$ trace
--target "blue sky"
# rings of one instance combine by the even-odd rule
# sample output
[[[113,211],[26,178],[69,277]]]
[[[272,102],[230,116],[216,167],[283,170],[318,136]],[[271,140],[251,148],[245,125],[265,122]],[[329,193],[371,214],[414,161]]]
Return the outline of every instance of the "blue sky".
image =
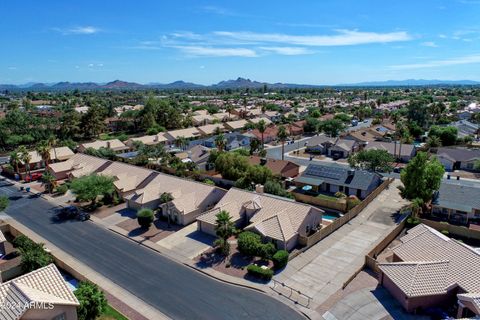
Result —
[[[241,76],[260,81],[318,84],[332,84],[391,79],[465,79],[480,80],[480,0],[426,0],[378,1],[374,0],[270,1],[104,1],[37,1],[0,1],[0,83],[79,81],[107,82],[116,79],[146,83],[155,82],[166,83],[179,80],[208,84]]]

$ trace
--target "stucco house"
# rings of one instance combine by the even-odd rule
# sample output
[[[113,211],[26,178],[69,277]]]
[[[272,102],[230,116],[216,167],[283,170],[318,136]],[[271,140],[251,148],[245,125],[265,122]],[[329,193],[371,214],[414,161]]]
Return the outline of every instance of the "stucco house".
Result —
[[[310,235],[310,233],[319,228],[321,224],[323,211],[317,208],[287,199],[264,194],[255,193],[235,188],[231,188],[223,198],[216,204],[214,208],[197,218],[197,222],[198,230],[211,235],[215,235],[215,225],[216,215],[223,210],[227,211],[230,215],[237,228],[242,228],[260,234],[265,241],[272,241],[280,249],[291,250],[295,248],[298,243],[298,237]]]
[[[328,137],[324,135],[313,136],[307,143],[306,148],[306,152],[310,152],[322,154],[335,158],[346,158],[356,151],[358,149],[358,145],[356,141],[344,139],[340,138]]]
[[[468,318],[480,315],[480,258],[480,252],[469,246],[454,239],[449,238],[433,228],[421,224],[408,231],[406,235],[400,238],[400,244],[392,248],[393,254],[386,263],[379,263],[379,284],[385,287],[408,312],[416,312],[431,307],[440,307],[444,308],[457,307],[457,318]]]
[[[79,302],[72,291],[68,286],[57,268],[54,264],[51,264],[26,274],[4,283],[0,284],[0,304],[3,306],[0,310],[0,318],[6,320],[29,319],[75,320],[77,319],[77,314],[76,310]]]
[[[121,153],[126,151],[130,149],[130,148],[118,139],[112,139],[110,140],[97,140],[92,142],[80,144],[78,148],[78,151],[83,153],[86,150],[90,148],[97,150],[101,148],[111,149],[112,150],[116,153]]]
[[[457,224],[462,224],[467,225],[471,222],[476,223],[480,223],[480,184],[463,181],[443,181],[438,191],[434,195],[432,201],[432,215],[438,218]]]
[[[436,156],[445,168],[447,171],[462,170],[473,170],[474,168],[475,161],[480,160],[480,149],[454,148],[441,147],[437,149],[437,153]]]
[[[401,143],[396,141],[392,142],[374,141],[370,141],[372,142],[367,142],[364,148],[366,150],[384,150],[394,157],[402,162],[407,162],[411,160],[416,154],[416,149],[414,145]]]
[[[295,179],[295,184],[299,187],[303,187],[307,185],[311,186],[313,191],[321,193],[335,194],[337,192],[341,192],[347,195],[352,195],[356,196],[360,199],[364,199],[366,197],[382,183],[382,178],[379,174],[369,171],[352,169],[346,166],[334,165],[310,164],[303,173],[299,177]]]
[[[290,161],[284,160],[279,160],[267,158],[264,158],[256,156],[251,156],[247,159],[251,165],[259,165],[267,167],[272,173],[274,175],[278,176],[282,178],[292,178],[298,176],[300,166]]]

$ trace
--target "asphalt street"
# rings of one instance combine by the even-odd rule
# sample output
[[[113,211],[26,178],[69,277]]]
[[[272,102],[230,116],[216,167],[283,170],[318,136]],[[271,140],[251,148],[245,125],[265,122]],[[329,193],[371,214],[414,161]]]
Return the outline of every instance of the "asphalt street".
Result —
[[[171,260],[153,251],[98,226],[91,222],[76,222],[55,223],[51,220],[54,206],[42,198],[29,196],[18,191],[6,181],[0,181],[0,194],[10,196],[10,206],[6,209],[7,214],[58,247],[159,310],[166,315],[174,319],[286,319],[291,320],[304,318],[291,308],[275,299],[259,292],[223,283]]]

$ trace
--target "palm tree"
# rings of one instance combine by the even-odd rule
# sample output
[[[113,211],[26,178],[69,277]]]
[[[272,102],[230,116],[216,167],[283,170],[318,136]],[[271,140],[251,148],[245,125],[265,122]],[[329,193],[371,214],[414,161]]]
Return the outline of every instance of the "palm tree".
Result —
[[[175,145],[181,149],[184,150],[184,149],[187,144],[187,139],[185,137],[181,136],[179,137],[175,140]]]
[[[262,149],[264,146],[264,133],[266,130],[267,126],[265,120],[262,119],[258,122],[257,127],[257,128],[261,134]]]
[[[12,151],[10,154],[10,163],[15,167],[16,173],[19,173],[19,163],[21,160],[21,159],[20,155],[18,151]]]
[[[42,178],[41,179],[43,185],[44,183],[46,190],[49,192],[47,193],[52,193],[53,190],[56,186],[56,179],[54,175],[49,171],[47,170],[42,174]]]
[[[216,222],[215,229],[216,235],[220,238],[215,241],[215,244],[219,246],[222,252],[227,257],[230,251],[230,246],[228,242],[228,238],[229,238],[234,234],[235,230],[235,226],[231,219],[230,213],[224,210],[221,210],[216,216]]]
[[[55,160],[58,161],[57,155],[56,152],[56,147],[58,143],[58,141],[56,137],[52,135],[53,136],[50,136],[47,143],[48,143],[49,147],[53,149],[54,153]]]
[[[412,211],[412,217],[417,219],[422,212],[422,210],[424,203],[424,201],[420,198],[416,198],[414,199],[413,199],[410,206]]]
[[[18,148],[19,152],[21,161],[24,163],[26,175],[27,173],[30,177],[31,179],[30,166],[31,156],[25,146],[21,146]]]
[[[49,142],[47,141],[42,141],[36,146],[36,150],[41,157],[42,159],[45,163],[46,168],[48,169],[51,158],[50,152],[51,148]]]
[[[432,135],[427,140],[427,146],[429,149],[432,148],[436,148],[441,146],[442,145],[441,140],[438,136]]]
[[[224,151],[226,143],[226,140],[224,135],[222,134],[220,134],[216,136],[215,140],[215,144],[219,152],[220,152]]]
[[[287,130],[286,129],[283,125],[279,127],[278,133],[278,137],[282,144],[282,160],[284,160],[284,148],[285,142],[288,136]]]
[[[231,114],[234,109],[234,107],[230,104],[229,103],[226,107],[226,110],[228,114],[228,121],[232,120],[231,119]]]

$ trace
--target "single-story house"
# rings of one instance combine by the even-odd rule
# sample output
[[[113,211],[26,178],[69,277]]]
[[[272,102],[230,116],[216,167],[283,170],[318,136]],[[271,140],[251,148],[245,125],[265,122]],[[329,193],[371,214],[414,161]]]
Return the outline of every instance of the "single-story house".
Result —
[[[480,222],[480,184],[467,181],[453,181],[443,181],[440,186],[439,190],[435,193],[432,202],[432,214],[442,218],[446,221],[468,225],[469,222]]]
[[[258,116],[261,118],[265,118],[268,119],[272,122],[276,122],[280,121],[281,117],[281,113],[280,113],[277,111],[266,111]]]
[[[254,124],[258,124],[260,121],[264,121],[266,125],[268,125],[272,124],[272,121],[265,117],[261,118],[263,117],[256,117],[258,118],[253,118],[249,119],[250,122]]]
[[[356,196],[360,199],[364,199],[382,183],[382,178],[379,174],[369,171],[352,169],[346,166],[336,165],[310,164],[303,173],[299,177],[295,179],[295,184],[299,187],[303,187],[307,185],[311,186],[313,191],[318,192],[323,192],[331,194],[335,194],[337,192],[342,192],[347,195],[352,195]]]
[[[213,117],[219,121],[223,122],[235,120],[238,120],[239,118],[238,116],[232,113],[229,116],[228,112],[221,112],[213,114],[212,115]]]
[[[263,158],[256,156],[249,156],[249,163],[252,165],[260,165],[269,168],[274,175],[284,178],[292,178],[298,176],[300,166],[290,161],[283,160],[279,160],[267,158]]]
[[[242,147],[247,147],[250,145],[251,137],[247,135],[235,132],[231,132],[233,133],[228,133],[224,134],[224,135],[226,142],[225,146],[225,150],[229,151],[232,150]],[[209,148],[214,148],[216,147],[215,140],[216,136],[210,138],[203,141],[203,145]]]
[[[205,125],[210,124],[217,120],[214,116],[206,114],[201,114],[203,115],[193,115],[192,118],[193,124],[196,126],[201,126]]]
[[[449,124],[448,126],[452,126],[457,128],[458,132],[458,137],[462,138],[466,136],[478,136],[480,132],[480,125],[469,121],[467,120],[460,120]]]
[[[160,143],[164,144],[169,140],[165,137],[165,133],[159,133],[155,135],[149,135],[138,137],[133,137],[129,139],[126,141],[126,145],[133,149],[135,142],[140,142],[144,144],[145,145],[155,145]]]
[[[403,162],[407,162],[411,160],[416,154],[416,149],[414,145],[410,144],[406,144],[396,141],[392,142],[388,142],[372,141],[371,142],[367,142],[364,149],[367,150],[384,150],[396,158]]]
[[[264,194],[255,193],[235,188],[231,188],[221,200],[216,204],[214,208],[197,218],[197,222],[198,230],[211,235],[215,235],[215,225],[216,215],[223,210],[227,211],[231,217],[231,221],[235,224],[237,228],[243,228],[261,235],[265,241],[272,241],[279,249],[292,250],[297,246],[299,236],[307,236],[316,230],[321,227],[323,210],[287,199]]]
[[[65,146],[63,147],[52,148],[49,153],[50,155],[50,162],[53,163],[64,161],[69,159],[74,156],[74,152],[68,147]],[[44,168],[46,164],[43,160],[41,155],[36,151],[29,151],[30,160],[29,164],[30,170],[36,170]],[[20,164],[24,167],[18,169],[23,169],[23,171],[26,171],[26,166],[20,158]]]
[[[0,304],[4,306],[0,310],[0,318],[8,320],[21,319],[30,319],[77,320],[77,308],[80,304],[73,292],[68,285],[57,268],[53,263],[1,284],[0,285]],[[47,306],[42,308],[37,306]]]
[[[202,183],[180,178],[170,175],[164,174],[157,172],[152,172],[151,176],[139,186],[137,190],[126,196],[127,207],[133,209],[138,210],[142,208],[160,209],[160,214],[169,218],[174,223],[182,225],[187,225],[195,221],[196,218],[204,212],[212,208],[225,195],[226,191],[222,189]],[[161,203],[161,197],[165,193],[169,193],[174,199],[166,203]]]
[[[234,131],[242,130],[248,123],[248,121],[244,119],[240,119],[242,120],[230,121],[229,121],[225,123],[225,127],[227,130]]]
[[[88,143],[79,144],[78,151],[83,153],[86,149],[92,148],[96,150],[103,148],[110,149],[117,153],[121,153],[126,151],[130,149],[130,148],[118,139],[113,139],[109,140],[98,140]]]
[[[174,155],[179,158],[184,162],[192,162],[196,164],[198,168],[202,170],[206,170],[206,167],[210,154],[211,149],[201,145],[196,145],[184,151],[183,151]]]
[[[264,143],[269,143],[277,140],[278,138],[278,127],[274,125],[272,125],[267,127],[263,134],[263,139]],[[256,138],[261,141],[262,141],[262,134],[258,129],[254,129],[249,131],[248,132],[248,136],[249,135]]]
[[[178,139],[181,137],[188,139],[195,139],[201,136],[200,130],[199,132],[198,129],[194,127],[190,127],[190,128],[181,129],[165,132],[165,136],[169,142],[169,143],[173,143]]]
[[[474,170],[475,161],[480,160],[480,149],[454,148],[441,147],[437,149],[436,156],[445,168],[448,171],[459,170]]]
[[[209,136],[214,134],[219,131],[221,132],[225,132],[225,128],[223,124],[208,124],[203,126],[197,127],[197,130],[204,136]]]
[[[353,140],[347,140],[345,139],[328,137],[324,135],[313,136],[307,143],[306,148],[306,152],[312,152],[326,155],[330,157],[337,158],[346,158],[350,155],[357,150],[358,146],[357,142]]]
[[[406,235],[400,238],[400,244],[392,248],[393,254],[388,263],[379,263],[379,284],[385,287],[398,302],[409,312],[415,312],[434,307],[448,308],[457,307],[457,318],[468,318],[480,315],[480,258],[480,252],[465,244],[444,235],[440,232],[421,223],[408,231]]]

